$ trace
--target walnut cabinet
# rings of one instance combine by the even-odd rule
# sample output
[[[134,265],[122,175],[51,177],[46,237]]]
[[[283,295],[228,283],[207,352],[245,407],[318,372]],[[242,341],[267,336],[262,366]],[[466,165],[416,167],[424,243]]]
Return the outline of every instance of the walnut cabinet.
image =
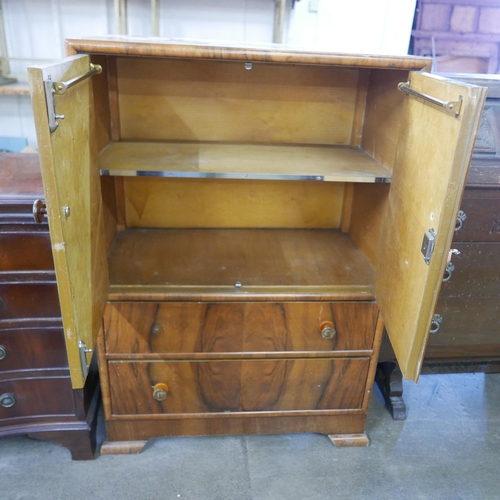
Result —
[[[62,315],[73,386],[82,387],[91,350],[97,347],[107,430],[104,452],[137,452],[149,438],[182,435],[302,432],[328,433],[336,444],[366,444],[365,423],[382,333],[385,326],[405,377],[417,380],[446,262],[485,93],[483,88],[425,74],[429,59],[413,57],[387,57],[306,52],[278,46],[242,47],[109,37],[67,40],[68,58],[59,63],[30,69],[30,80]]]

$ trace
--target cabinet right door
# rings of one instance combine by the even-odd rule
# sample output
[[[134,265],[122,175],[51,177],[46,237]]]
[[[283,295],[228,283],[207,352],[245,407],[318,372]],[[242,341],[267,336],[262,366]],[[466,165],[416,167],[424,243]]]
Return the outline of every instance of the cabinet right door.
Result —
[[[415,91],[443,101],[462,101],[458,116],[446,113],[442,107],[414,95],[407,96],[383,232],[381,236],[375,288],[375,292],[391,343],[404,376],[417,381],[453,234],[457,215],[487,89],[413,71],[410,75],[410,86]],[[434,250],[427,264],[422,253],[422,244],[426,233],[435,234]]]

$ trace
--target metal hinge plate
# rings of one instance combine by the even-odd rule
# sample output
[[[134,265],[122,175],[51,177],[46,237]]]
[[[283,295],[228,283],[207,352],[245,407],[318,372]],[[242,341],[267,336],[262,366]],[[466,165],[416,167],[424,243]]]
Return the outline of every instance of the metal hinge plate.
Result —
[[[428,265],[430,264],[430,260],[434,251],[435,246],[436,234],[435,230],[431,227],[424,235],[421,249],[422,255],[423,253],[425,263]]]
[[[80,340],[78,344],[81,362],[82,372],[84,378],[87,377],[89,369],[89,364],[87,361],[86,353],[92,353],[93,351],[92,349],[88,349],[86,344],[84,341]]]

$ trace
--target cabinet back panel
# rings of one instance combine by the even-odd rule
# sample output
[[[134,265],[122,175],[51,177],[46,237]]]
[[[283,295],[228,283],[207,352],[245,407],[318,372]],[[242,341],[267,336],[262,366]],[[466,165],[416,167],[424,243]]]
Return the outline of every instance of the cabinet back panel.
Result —
[[[127,227],[214,228],[270,228],[274,227],[295,228],[339,228],[344,190],[344,183],[329,183],[306,181],[275,181],[211,179],[166,179],[125,177],[124,182],[126,217]]]
[[[348,68],[316,67],[254,63],[251,70],[245,70],[244,62],[231,62],[196,60],[155,60],[148,58],[118,58],[117,65],[121,138],[127,140],[182,140],[325,144],[350,144],[356,105],[359,70]]]

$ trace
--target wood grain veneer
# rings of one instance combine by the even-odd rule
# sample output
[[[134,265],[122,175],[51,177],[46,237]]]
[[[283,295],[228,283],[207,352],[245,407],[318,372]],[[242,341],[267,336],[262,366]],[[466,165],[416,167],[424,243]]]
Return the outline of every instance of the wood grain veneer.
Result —
[[[342,54],[308,50],[297,47],[267,44],[241,44],[237,46],[209,41],[178,41],[171,39],[125,38],[118,36],[105,36],[107,37],[72,38],[66,39],[66,47],[68,55],[79,53],[107,54],[137,56],[168,56],[176,58],[190,58],[225,60],[275,62],[315,65],[334,65],[352,67],[394,68],[394,67],[419,70],[425,68],[430,70],[431,59],[426,57],[404,56],[374,56],[358,54]]]
[[[196,356],[199,352],[211,357],[216,353],[238,353],[243,356],[253,352],[254,356],[264,352],[282,355],[285,351],[316,351],[316,355],[330,354],[334,351],[351,351],[361,350],[372,351],[378,312],[375,302],[291,303],[238,303],[120,302],[109,303],[106,309],[104,322],[106,349],[106,354],[142,354],[145,358],[153,353],[165,354],[174,357],[182,353]],[[331,321],[338,332],[333,339],[323,339],[319,326],[325,321]]]
[[[350,409],[361,408],[370,358],[353,358],[351,359],[215,361],[141,362],[109,361],[109,366],[113,415],[147,415],[151,414],[245,412],[338,409]],[[170,386],[167,398],[163,403],[153,399],[151,387],[161,382]]]

